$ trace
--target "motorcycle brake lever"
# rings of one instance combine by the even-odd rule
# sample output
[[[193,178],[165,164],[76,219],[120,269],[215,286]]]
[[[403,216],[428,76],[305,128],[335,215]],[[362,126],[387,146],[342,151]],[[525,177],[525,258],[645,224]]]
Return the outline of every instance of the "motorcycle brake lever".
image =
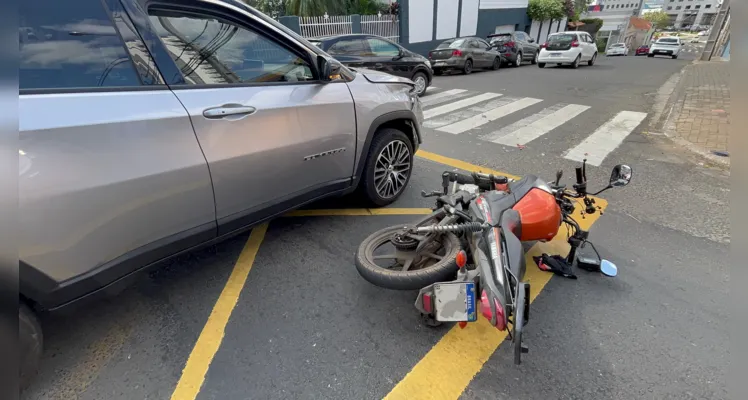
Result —
[[[421,196],[425,198],[432,197],[442,196],[443,194],[442,192],[438,191],[427,192],[422,190],[421,192]]]

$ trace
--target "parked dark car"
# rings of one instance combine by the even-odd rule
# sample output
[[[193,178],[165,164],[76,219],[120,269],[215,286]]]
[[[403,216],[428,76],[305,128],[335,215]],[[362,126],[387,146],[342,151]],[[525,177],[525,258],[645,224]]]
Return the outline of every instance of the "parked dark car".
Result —
[[[537,64],[537,58],[541,47],[536,43],[534,39],[530,37],[524,32],[518,31],[507,33],[500,33],[488,35],[488,40],[505,59],[514,67],[520,66],[523,61],[529,61],[533,64]]]
[[[410,79],[416,84],[416,91],[419,96],[424,94],[431,83],[433,75],[428,59],[416,53],[412,52],[389,40],[380,36],[363,34],[349,34],[316,38],[308,40],[337,59],[340,63],[353,68],[362,68],[380,71]]]
[[[435,75],[439,75],[448,70],[456,70],[460,71],[464,74],[470,74],[476,68],[489,68],[494,70],[498,70],[504,60],[498,52],[492,49],[490,45],[484,40],[476,37],[464,37],[462,38],[448,39],[437,46],[434,50],[430,51],[428,57]]]
[[[638,48],[637,48],[635,52],[635,56],[646,55],[648,54],[649,50],[649,46],[647,45],[643,45]]]

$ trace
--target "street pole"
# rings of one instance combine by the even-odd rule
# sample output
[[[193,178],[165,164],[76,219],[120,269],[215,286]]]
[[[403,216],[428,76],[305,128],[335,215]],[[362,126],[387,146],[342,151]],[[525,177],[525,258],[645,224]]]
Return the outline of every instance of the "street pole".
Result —
[[[725,20],[730,7],[730,0],[724,0],[712,26],[710,34],[701,56],[700,61],[710,61],[716,46],[715,45],[724,27]]]

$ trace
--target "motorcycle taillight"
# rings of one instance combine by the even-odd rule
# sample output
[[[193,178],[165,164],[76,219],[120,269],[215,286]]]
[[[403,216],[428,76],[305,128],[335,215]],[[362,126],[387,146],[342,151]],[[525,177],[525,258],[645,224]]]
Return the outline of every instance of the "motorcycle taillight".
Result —
[[[496,310],[497,314],[495,327],[503,332],[506,328],[506,322],[504,312],[504,308],[496,298],[494,298],[494,303]],[[481,311],[484,317],[490,322],[492,318],[493,314],[487,294],[485,290],[483,290],[481,296]]]

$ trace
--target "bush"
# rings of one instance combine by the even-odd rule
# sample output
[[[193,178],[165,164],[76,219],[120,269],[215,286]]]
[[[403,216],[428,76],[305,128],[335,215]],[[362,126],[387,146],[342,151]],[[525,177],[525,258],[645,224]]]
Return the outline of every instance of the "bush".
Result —
[[[607,38],[600,38],[596,40],[596,42],[598,53],[602,54],[605,53],[607,41]]]

